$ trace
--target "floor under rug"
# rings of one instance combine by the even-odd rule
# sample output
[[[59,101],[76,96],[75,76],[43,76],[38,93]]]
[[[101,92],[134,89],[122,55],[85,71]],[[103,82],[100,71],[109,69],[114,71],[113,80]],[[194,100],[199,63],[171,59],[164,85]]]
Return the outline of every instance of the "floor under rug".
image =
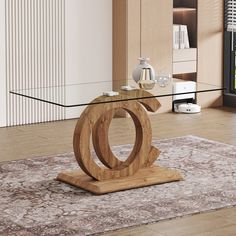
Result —
[[[45,157],[0,163],[0,235],[21,235],[25,236],[36,235],[89,235],[128,227],[157,222],[163,220],[236,205],[236,147],[192,136],[154,141],[154,145],[158,147],[162,152],[156,164],[161,166],[175,169],[180,171],[184,177],[184,181],[171,183],[97,196],[54,180],[59,172],[79,168],[72,153],[59,155],[51,157]],[[127,157],[133,145],[124,145],[113,148],[113,152],[118,156]]]

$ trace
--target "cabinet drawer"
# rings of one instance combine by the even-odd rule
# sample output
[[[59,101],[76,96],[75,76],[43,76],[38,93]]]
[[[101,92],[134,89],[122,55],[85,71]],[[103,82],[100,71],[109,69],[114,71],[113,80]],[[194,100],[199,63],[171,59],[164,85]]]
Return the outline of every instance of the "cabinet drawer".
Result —
[[[197,49],[195,48],[191,48],[189,49],[183,49],[177,50],[173,50],[173,62],[179,62],[192,61],[196,61],[197,59]]]
[[[197,72],[197,61],[188,61],[184,62],[177,62],[173,63],[173,74],[191,73],[193,73]]]

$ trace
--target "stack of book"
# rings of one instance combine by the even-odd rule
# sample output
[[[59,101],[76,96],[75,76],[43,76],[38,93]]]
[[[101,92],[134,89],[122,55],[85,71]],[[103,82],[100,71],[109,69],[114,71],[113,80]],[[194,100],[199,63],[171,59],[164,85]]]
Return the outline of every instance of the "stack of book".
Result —
[[[186,49],[190,48],[188,32],[187,25],[183,25],[175,24],[173,26],[173,49]]]

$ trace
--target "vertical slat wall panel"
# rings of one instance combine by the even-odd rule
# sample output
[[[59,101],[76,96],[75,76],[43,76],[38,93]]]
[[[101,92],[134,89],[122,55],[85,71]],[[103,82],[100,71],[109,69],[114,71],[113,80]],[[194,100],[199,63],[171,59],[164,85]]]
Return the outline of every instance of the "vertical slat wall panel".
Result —
[[[29,90],[32,95],[54,101],[61,102],[65,102],[65,88],[62,86],[65,85],[65,0],[5,0],[6,12],[6,44],[7,74],[7,92],[9,95],[7,99],[7,125],[10,126],[50,121],[57,120],[61,120],[65,118],[65,108],[43,103],[38,101],[9,94],[10,91]]]

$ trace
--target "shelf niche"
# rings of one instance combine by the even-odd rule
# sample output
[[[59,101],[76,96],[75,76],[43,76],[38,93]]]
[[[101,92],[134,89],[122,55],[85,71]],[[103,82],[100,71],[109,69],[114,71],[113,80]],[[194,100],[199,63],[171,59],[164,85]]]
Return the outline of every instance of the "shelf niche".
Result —
[[[190,49],[174,50],[173,53],[173,77],[184,80],[188,80],[195,81],[197,80],[197,70],[196,65],[197,67],[197,41],[198,43],[197,36],[198,38],[197,31],[197,0],[173,0],[173,24],[187,25],[189,40],[190,45]],[[186,69],[181,72],[181,66],[184,67],[189,67],[189,73],[187,69]],[[195,64],[196,72],[192,69]],[[177,70],[178,66],[180,69]]]
[[[175,78],[182,80],[191,81],[196,81],[197,73],[190,73],[186,74],[175,74],[174,77]]]
[[[184,8],[193,8],[197,9],[197,0],[174,0],[174,8],[181,8],[179,7]]]
[[[190,47],[193,48],[197,48],[197,1],[195,0],[174,0],[173,17],[173,24],[180,24],[187,25],[189,37]]]

